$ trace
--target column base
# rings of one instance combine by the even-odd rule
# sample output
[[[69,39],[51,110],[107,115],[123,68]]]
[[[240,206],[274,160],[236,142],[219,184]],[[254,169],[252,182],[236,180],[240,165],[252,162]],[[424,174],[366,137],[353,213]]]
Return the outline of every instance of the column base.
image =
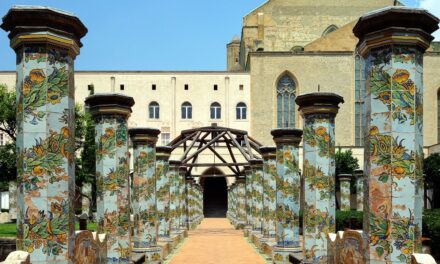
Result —
[[[275,245],[276,247],[276,238],[274,237],[264,237],[260,239],[260,248],[259,246],[260,253],[265,254],[269,256],[272,256],[272,249]]]
[[[159,237],[158,239],[158,243],[157,243],[162,249],[162,256],[164,260],[172,251],[173,249],[173,239],[170,237]]]
[[[292,248],[284,247],[274,246],[272,250],[272,259],[273,263],[278,264],[291,263],[290,260],[290,256],[291,254],[296,255],[302,252],[302,250],[300,247]]]
[[[249,236],[252,230],[252,226],[250,225],[245,225],[244,230],[244,236],[247,237]]]
[[[141,256],[141,255],[145,256],[145,262],[142,263],[157,264],[163,263],[162,262],[163,258],[162,249],[160,246],[150,246],[152,247],[142,248],[133,248],[132,251],[132,260],[136,259],[137,256]]]

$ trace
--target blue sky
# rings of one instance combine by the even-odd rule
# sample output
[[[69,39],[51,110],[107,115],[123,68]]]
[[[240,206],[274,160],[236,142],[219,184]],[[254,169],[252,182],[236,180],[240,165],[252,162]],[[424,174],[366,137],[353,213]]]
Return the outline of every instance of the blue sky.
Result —
[[[234,34],[240,35],[243,16],[266,0],[225,0],[219,1],[209,0],[163,0],[157,1],[143,0],[20,0],[0,0],[0,16],[4,15],[12,5],[40,5],[51,6],[71,12],[78,16],[89,29],[89,33],[83,40],[84,47],[76,61],[76,70],[224,70],[226,66],[226,45],[232,38]],[[5,32],[0,29],[0,70],[15,70],[15,54],[9,47],[9,41]],[[418,6],[417,0],[406,0],[407,5]],[[428,2],[437,0],[421,0]]]

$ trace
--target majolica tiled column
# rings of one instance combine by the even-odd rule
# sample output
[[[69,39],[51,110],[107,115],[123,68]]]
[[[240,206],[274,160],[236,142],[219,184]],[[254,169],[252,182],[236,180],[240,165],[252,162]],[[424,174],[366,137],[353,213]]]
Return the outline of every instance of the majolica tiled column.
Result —
[[[2,28],[9,33],[10,45],[16,52],[17,81],[16,85],[17,103],[17,167],[18,187],[17,249],[29,252],[32,263],[68,263],[72,261],[74,245],[74,210],[73,206],[75,181],[74,168],[75,147],[74,134],[75,121],[74,112],[74,59],[79,53],[81,45],[80,39],[87,33],[87,29],[78,18],[66,12],[53,10],[49,8],[28,6],[24,7],[13,7],[3,18]]]
[[[187,201],[186,197],[187,197],[185,182],[186,168],[187,167],[181,166],[179,168],[179,172],[180,200],[180,229],[184,231],[188,229],[187,222]]]
[[[90,201],[92,198],[92,185],[89,183],[83,183],[83,185],[81,189],[81,191],[83,195],[81,200],[82,204],[82,213],[85,214],[89,215],[90,218],[89,212],[90,214],[91,210],[91,205]]]
[[[273,249],[273,263],[289,263],[289,254],[292,253],[300,252],[299,227],[300,195],[299,152],[298,148],[301,141],[302,130],[294,129],[274,129],[271,133],[276,144],[276,240],[277,244]]]
[[[240,177],[236,180],[237,188],[237,226],[238,228],[242,228],[245,226],[246,220],[245,198],[245,194],[246,190],[245,185],[245,177]]]
[[[262,183],[263,177],[263,160],[257,159],[250,160],[250,164],[252,171],[252,183],[253,189],[252,187],[253,206],[252,210],[253,220],[253,225],[252,232],[255,234],[261,234],[262,230],[263,196],[263,187]]]
[[[275,239],[276,231],[276,190],[277,186],[276,185],[277,172],[276,163],[276,147],[261,147],[260,150],[263,160],[263,185],[264,191],[263,200],[263,233],[264,239]]]
[[[133,146],[133,158],[134,158],[132,195],[133,203],[132,207],[133,211],[134,219],[133,253],[138,253],[145,254],[147,263],[153,263],[161,261],[161,248],[157,246],[157,242],[158,234],[157,230],[158,226],[157,220],[156,199],[156,182],[155,173],[156,151],[156,144],[160,130],[152,128],[133,128],[128,130]]]
[[[9,182],[9,215],[10,219],[14,221],[15,220],[17,219],[17,181],[14,180]]]
[[[420,250],[423,202],[423,170],[422,166],[423,160],[423,53],[429,46],[433,38],[430,34],[438,29],[438,19],[425,10],[399,7],[392,7],[362,16],[354,29],[354,33],[359,39],[358,50],[365,59],[367,80],[366,85],[366,116],[368,133],[365,138],[365,161],[366,187],[364,229],[366,237],[366,255],[368,263],[409,263],[411,254]]]
[[[108,263],[117,262],[129,262],[131,250],[130,213],[130,209],[129,162],[127,120],[131,113],[131,108],[134,104],[134,98],[118,94],[97,94],[86,98],[85,103],[89,106],[90,112],[95,121],[96,165],[97,205],[98,233],[107,233],[107,251]]]
[[[170,186],[171,184],[169,172],[169,160],[172,149],[166,146],[156,147],[156,172],[155,170],[156,178],[156,203],[158,215],[158,231],[159,241],[169,242],[170,237],[171,226],[170,215]]]
[[[356,207],[357,211],[363,211],[364,195],[364,175],[363,170],[355,170],[356,187]]]
[[[340,210],[343,211],[350,211],[350,186],[352,175],[348,174],[339,174],[338,177],[340,185]]]
[[[253,212],[253,190],[252,179],[253,179],[252,175],[252,171],[250,166],[246,166],[244,167],[246,178],[246,184],[245,188],[246,188],[245,192],[246,192],[245,196],[246,204],[246,225],[244,231],[244,235],[247,237],[252,229],[253,223],[253,216],[252,218]]]
[[[186,221],[187,229],[191,229],[193,224],[193,209],[194,205],[193,190],[192,185],[194,180],[192,177],[188,177],[185,179],[186,199],[185,197],[186,207]]]
[[[303,222],[304,230],[304,258],[306,263],[327,263],[327,233],[335,233],[335,215],[336,211],[335,200],[335,118],[339,108],[338,105],[343,102],[343,98],[333,93],[312,93],[303,95],[297,97],[296,101],[304,121],[304,140],[303,173],[305,181],[304,189],[305,195],[305,205]]]
[[[171,231],[172,235],[177,235],[180,231],[180,225],[178,212],[179,204],[179,188],[178,184],[179,174],[179,170],[181,163],[180,161],[172,160],[169,163],[169,168],[168,175],[170,182],[170,186],[169,190],[170,196],[170,211]]]

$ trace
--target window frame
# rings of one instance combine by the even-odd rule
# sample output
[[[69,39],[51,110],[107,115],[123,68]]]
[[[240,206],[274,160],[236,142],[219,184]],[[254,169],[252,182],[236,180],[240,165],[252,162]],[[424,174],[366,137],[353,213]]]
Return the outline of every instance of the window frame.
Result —
[[[236,120],[247,120],[247,107],[246,103],[242,102],[238,102],[236,106]]]
[[[159,120],[160,118],[160,105],[157,101],[153,101],[149,103],[148,108],[148,116],[150,120]]]
[[[213,120],[220,120],[221,118],[221,104],[217,102],[212,102],[210,106],[210,119]]]
[[[181,104],[181,119],[184,120],[191,120],[192,118],[192,104],[190,102],[186,101]]]

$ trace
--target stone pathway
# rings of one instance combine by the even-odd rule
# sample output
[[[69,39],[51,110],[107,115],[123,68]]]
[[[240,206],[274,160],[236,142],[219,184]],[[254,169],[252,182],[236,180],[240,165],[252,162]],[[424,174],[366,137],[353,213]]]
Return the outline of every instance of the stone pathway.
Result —
[[[265,264],[266,262],[247,242],[242,230],[235,230],[226,218],[205,218],[196,230],[190,231],[187,239],[175,255],[169,262],[171,264],[215,264]]]

